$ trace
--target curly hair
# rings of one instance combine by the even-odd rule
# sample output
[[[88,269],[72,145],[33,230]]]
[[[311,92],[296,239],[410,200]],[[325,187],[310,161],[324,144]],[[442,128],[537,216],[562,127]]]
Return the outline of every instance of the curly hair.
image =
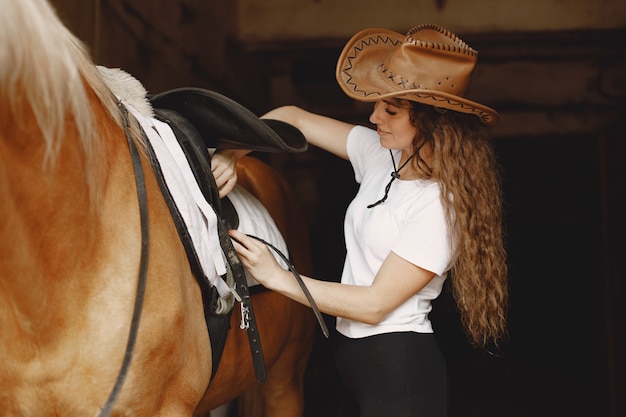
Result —
[[[457,246],[453,250],[454,256],[451,266],[451,280],[452,292],[460,313],[463,328],[473,346],[487,348],[492,344],[497,347],[506,335],[506,315],[508,308],[508,272],[504,239],[503,195],[500,181],[501,168],[497,162],[495,152],[485,130],[474,116],[451,111],[445,111],[410,101],[410,117],[418,132],[413,144],[414,149],[421,147],[413,162],[421,176],[437,181],[441,186],[441,196],[447,215],[452,242]],[[432,135],[426,139],[431,131]]]

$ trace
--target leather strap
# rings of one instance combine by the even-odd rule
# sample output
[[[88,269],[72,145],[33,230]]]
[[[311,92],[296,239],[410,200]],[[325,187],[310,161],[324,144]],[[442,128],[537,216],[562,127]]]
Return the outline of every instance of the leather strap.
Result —
[[[141,248],[139,277],[137,284],[137,290],[130,330],[125,353],[123,361],[115,383],[105,404],[99,413],[99,417],[106,417],[110,415],[113,406],[119,394],[128,372],[136,341],[142,309],[146,286],[149,250],[149,233],[147,196],[144,175],[138,150],[129,133],[129,120],[127,110],[121,102],[118,105],[124,120],[124,131],[128,142],[135,175],[135,180],[139,203],[140,219],[142,243]]]
[[[220,241],[235,281],[235,291],[241,304],[242,313],[241,328],[246,331],[252,356],[252,361],[255,372],[256,378],[259,382],[265,382],[267,378],[266,369],[262,349],[260,337],[253,308],[251,302],[250,293],[243,266],[234,248],[230,237],[226,231],[231,228],[224,220],[220,219],[218,223],[218,229]]]
[[[330,337],[329,336],[329,332],[325,322],[315,302],[294,265],[290,261],[280,250],[270,243],[259,237],[248,234],[246,235],[250,237],[259,241],[263,243],[278,254],[283,260],[287,264],[290,271],[298,283],[309,303],[317,319],[322,331],[326,338]]]

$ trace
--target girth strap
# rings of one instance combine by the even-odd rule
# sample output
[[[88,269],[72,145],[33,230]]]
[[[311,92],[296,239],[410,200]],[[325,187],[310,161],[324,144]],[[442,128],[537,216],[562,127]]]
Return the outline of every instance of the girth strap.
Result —
[[[221,244],[227,257],[227,264],[230,266],[236,286],[235,291],[239,298],[238,300],[241,304],[241,312],[242,318],[240,327],[246,331],[252,356],[252,361],[255,372],[256,378],[259,382],[265,382],[267,377],[260,337],[254,312],[251,302],[250,293],[243,266],[234,248],[230,237],[227,232],[230,227],[225,220],[220,220],[218,226],[219,235]]]

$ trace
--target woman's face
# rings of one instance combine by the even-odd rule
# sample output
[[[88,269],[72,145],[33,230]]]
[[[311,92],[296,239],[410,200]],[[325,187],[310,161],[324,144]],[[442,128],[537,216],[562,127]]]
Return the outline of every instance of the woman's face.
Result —
[[[410,120],[409,113],[409,106],[404,106],[400,103],[388,100],[379,100],[374,105],[373,111],[369,118],[370,122],[377,126],[377,131],[380,137],[380,142],[382,146],[389,149],[402,150],[412,153],[413,141],[417,133],[417,129]]]

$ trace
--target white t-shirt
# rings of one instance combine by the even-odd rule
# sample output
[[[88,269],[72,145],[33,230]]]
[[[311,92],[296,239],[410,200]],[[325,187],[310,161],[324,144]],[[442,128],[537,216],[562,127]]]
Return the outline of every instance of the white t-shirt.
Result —
[[[341,283],[367,286],[372,283],[377,272],[385,259],[391,251],[410,262],[436,274],[426,286],[391,313],[377,326],[337,317],[336,329],[347,337],[357,338],[389,332],[410,331],[425,333],[434,332],[428,315],[432,308],[431,301],[441,293],[451,259],[451,251],[444,210],[440,197],[440,187],[435,181],[394,179],[386,201],[370,209],[366,207],[383,197],[385,187],[391,178],[393,167],[389,151],[381,146],[377,132],[362,126],[355,126],[350,133],[347,142],[347,151],[355,173],[355,179],[360,186],[357,194],[347,209],[344,226],[347,253]],[[397,167],[401,151],[393,151]]]

